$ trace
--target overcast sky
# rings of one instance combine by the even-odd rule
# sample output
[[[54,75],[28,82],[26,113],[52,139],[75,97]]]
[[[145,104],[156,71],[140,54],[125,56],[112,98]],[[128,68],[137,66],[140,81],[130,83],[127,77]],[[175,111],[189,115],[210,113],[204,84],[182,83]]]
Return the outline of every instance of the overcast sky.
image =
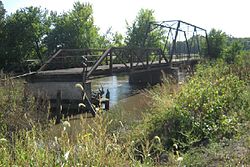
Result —
[[[87,0],[79,0],[82,2],[88,2],[93,5],[95,24],[100,27],[102,32],[104,32],[110,27],[112,27],[112,31],[117,31],[124,34],[126,31],[126,26],[125,19],[130,23],[134,20],[138,12],[142,8],[153,9],[155,12],[156,21],[171,20],[182,20],[196,25],[206,29],[209,31],[212,28],[220,29],[230,35],[237,37],[250,37],[250,18],[249,20],[250,12],[250,0]],[[8,14],[20,8],[30,6],[40,6],[47,9],[60,12],[67,11],[73,8],[73,3],[77,0],[2,0],[5,8],[8,12]]]

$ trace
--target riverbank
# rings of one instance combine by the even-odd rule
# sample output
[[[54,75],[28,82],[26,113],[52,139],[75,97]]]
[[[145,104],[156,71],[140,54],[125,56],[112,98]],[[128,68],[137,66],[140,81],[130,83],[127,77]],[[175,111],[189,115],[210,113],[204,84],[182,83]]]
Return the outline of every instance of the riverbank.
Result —
[[[214,64],[207,64],[199,66],[194,76],[181,86],[173,86],[168,83],[156,87],[145,93],[145,99],[139,94],[121,102],[118,107],[111,111],[98,114],[96,118],[89,118],[67,119],[57,126],[49,124],[45,127],[38,123],[30,121],[29,113],[37,112],[37,107],[32,99],[28,100],[29,112],[23,110],[27,108],[22,97],[17,95],[23,90],[18,88],[16,84],[10,85],[10,89],[1,89],[1,111],[11,111],[12,115],[16,112],[24,113],[23,122],[27,122],[32,127],[7,135],[2,132],[0,140],[0,165],[5,166],[19,165],[24,166],[105,166],[207,166],[247,165],[249,161],[250,140],[249,135],[249,107],[250,101],[249,70],[240,68],[238,72],[233,67],[222,62],[218,62]],[[9,99],[12,99],[11,104],[7,106]],[[4,132],[8,132],[3,126]]]

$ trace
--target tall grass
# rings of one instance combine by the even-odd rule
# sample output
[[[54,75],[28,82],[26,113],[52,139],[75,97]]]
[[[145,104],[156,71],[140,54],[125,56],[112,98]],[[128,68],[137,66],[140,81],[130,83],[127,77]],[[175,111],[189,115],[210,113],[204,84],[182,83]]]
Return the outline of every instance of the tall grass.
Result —
[[[249,115],[250,93],[248,65],[244,62],[238,64],[239,71],[232,66],[220,61],[213,64],[209,63],[198,66],[194,76],[182,85],[175,85],[167,83],[155,87],[145,93],[152,101],[146,112],[134,112],[121,109],[116,109],[107,113],[100,113],[94,118],[84,118],[82,114],[77,124],[66,118],[62,123],[56,126],[46,121],[46,129],[43,122],[36,118],[41,117],[39,103],[32,95],[24,96],[23,82],[8,80],[0,85],[1,132],[0,141],[0,166],[126,166],[179,166],[183,165],[192,166],[200,166],[212,164],[221,165],[247,164],[249,158],[245,157],[249,152],[249,138],[241,132],[249,134]],[[230,156],[230,162],[225,160]],[[233,154],[234,150],[239,152]]]
[[[219,143],[226,140],[231,140],[241,136],[243,130],[244,134],[249,124],[250,103],[249,78],[249,71],[245,70],[250,68],[248,64],[244,62],[238,64],[230,65],[219,59],[217,62],[203,64],[198,66],[194,76],[189,79],[179,90],[176,94],[170,94],[171,98],[165,94],[161,92],[153,96],[155,104],[153,108],[154,111],[150,116],[145,119],[144,123],[137,127],[136,132],[136,138],[139,138],[152,140],[156,136],[160,138],[165,150],[169,152],[173,151],[178,155],[187,153],[194,148],[201,147],[205,147],[213,143]],[[138,149],[143,150],[140,146],[140,140],[137,139]],[[236,69],[232,70],[236,65],[241,71]],[[171,104],[169,107],[169,99],[171,99]],[[241,163],[246,164],[246,160]],[[161,90],[165,90],[164,86]]]
[[[6,131],[17,131],[24,128],[30,128],[32,127],[34,122],[46,122],[48,114],[49,106],[47,101],[36,98],[27,90],[25,86],[25,82],[22,80],[13,80],[8,77],[5,77],[5,79],[0,81],[0,127],[2,128],[9,129]]]
[[[46,106],[31,95],[30,92],[25,91],[24,82],[19,80],[13,80],[7,79],[2,84],[0,88],[1,129],[0,144],[0,166],[11,166],[15,165],[22,166],[135,166],[141,164],[134,156],[133,151],[135,148],[133,142],[129,137],[125,139],[125,122],[118,124],[113,115],[104,113],[96,116],[96,118],[86,118],[82,115],[77,125],[73,126],[67,119],[55,127],[53,120],[51,122],[47,121],[47,115],[46,111],[48,108],[44,107],[46,110],[42,110],[42,106]],[[121,119],[123,118],[129,120],[121,112],[121,115],[116,115]],[[126,121],[131,125],[134,121]],[[152,163],[148,161],[146,165]],[[78,132],[74,130],[78,128]],[[40,118],[46,118],[43,120]],[[63,128],[57,128],[61,126]]]

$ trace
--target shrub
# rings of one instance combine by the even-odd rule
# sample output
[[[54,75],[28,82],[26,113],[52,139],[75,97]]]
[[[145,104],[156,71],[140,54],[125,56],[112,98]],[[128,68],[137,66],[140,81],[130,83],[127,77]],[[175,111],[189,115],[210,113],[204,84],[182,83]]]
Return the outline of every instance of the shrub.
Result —
[[[27,128],[31,128],[32,125],[31,122],[47,121],[48,107],[47,101],[41,101],[37,99],[30,93],[28,91],[25,87],[24,81],[22,80],[14,80],[7,77],[6,79],[1,81],[0,84],[0,127],[5,129],[8,130],[7,132],[15,131],[20,129]]]
[[[13,133],[13,139],[11,140],[0,139],[0,166],[11,166],[15,165],[22,166],[118,166],[130,166],[137,163],[134,159],[130,159],[129,154],[131,154],[130,147],[130,143],[120,143],[120,134],[118,133],[111,134],[107,132],[107,127],[110,123],[109,120],[104,117],[97,115],[94,119],[90,126],[90,121],[86,121],[82,116],[79,125],[82,131],[74,132],[76,136],[72,138],[70,133],[75,130],[76,127],[71,125],[69,121],[65,121],[61,124],[58,124],[56,128],[44,130],[35,125],[29,130],[24,130]],[[55,134],[55,129],[60,134]]]
[[[224,138],[232,138],[239,130],[241,123],[246,117],[249,110],[249,100],[247,97],[247,88],[246,84],[230,71],[230,67],[222,61],[219,61],[211,65],[207,64],[198,66],[196,74],[185,84],[175,98],[172,107],[166,109],[161,112],[151,116],[145,124],[141,126],[144,131],[143,131],[149,138],[153,138],[155,136],[159,136],[162,140],[164,146],[168,149],[172,148],[173,144],[177,144],[181,150],[186,150],[193,146],[206,145],[210,140],[217,141]],[[163,96],[161,100],[168,99]]]

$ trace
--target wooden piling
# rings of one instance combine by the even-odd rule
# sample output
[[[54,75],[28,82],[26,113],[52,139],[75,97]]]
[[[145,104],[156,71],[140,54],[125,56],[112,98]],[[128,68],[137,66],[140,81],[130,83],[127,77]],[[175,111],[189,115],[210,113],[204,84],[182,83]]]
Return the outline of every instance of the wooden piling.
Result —
[[[62,92],[63,91],[59,90],[57,92],[56,107],[57,105],[56,110],[56,124],[60,123],[60,121],[62,117],[62,112],[61,114],[62,108]]]

